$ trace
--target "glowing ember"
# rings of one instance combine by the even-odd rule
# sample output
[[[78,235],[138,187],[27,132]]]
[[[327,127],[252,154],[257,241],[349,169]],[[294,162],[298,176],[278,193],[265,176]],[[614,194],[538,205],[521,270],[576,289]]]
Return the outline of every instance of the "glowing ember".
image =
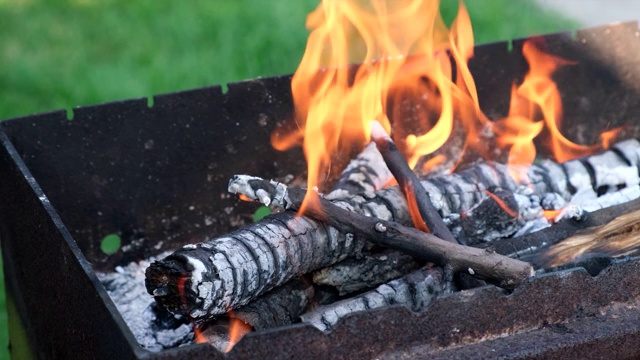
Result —
[[[485,193],[495,201],[500,207],[503,210],[510,216],[516,218],[518,218],[518,212],[514,210],[509,207],[501,198],[491,192],[485,189]]]
[[[194,338],[195,342],[199,344],[202,343],[207,343],[208,341],[207,337],[203,334],[201,330],[196,326],[193,327],[194,331]]]
[[[543,217],[547,219],[550,222],[554,222],[558,215],[560,215],[561,210],[544,210],[543,213]]]
[[[243,336],[252,331],[252,327],[240,319],[235,317],[233,311],[229,310],[227,314],[229,321],[229,342],[224,352],[229,352],[233,347]],[[199,327],[195,324],[193,325],[194,335],[194,339],[196,343],[208,343],[209,339],[203,333]],[[178,281],[177,285],[182,303],[186,305],[187,304],[185,292],[185,284],[188,277],[181,277]],[[248,201],[253,201],[249,199]]]

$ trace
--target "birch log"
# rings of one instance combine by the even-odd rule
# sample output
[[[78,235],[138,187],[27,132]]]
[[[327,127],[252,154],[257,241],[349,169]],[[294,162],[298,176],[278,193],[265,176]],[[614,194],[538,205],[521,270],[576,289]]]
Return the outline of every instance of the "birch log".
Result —
[[[373,288],[379,285],[404,275],[420,267],[420,263],[411,256],[395,250],[386,250],[379,253],[369,254],[360,259],[348,259],[334,265],[324,268],[313,273],[313,282],[319,285],[326,285],[335,287],[338,291],[339,295],[342,296],[355,292]]]
[[[331,329],[337,323],[339,319],[350,313],[384,307],[391,305],[404,305],[414,311],[422,310],[443,292],[445,282],[442,268],[429,268],[425,267],[382,285],[373,290],[354,297],[317,308],[301,316],[302,321],[310,324],[324,331]]]
[[[299,275],[325,267],[357,254],[364,245],[364,241],[313,220],[296,216],[291,212],[284,212],[267,217],[259,222],[226,235],[197,244],[187,245],[163,260],[153,263],[146,271],[146,290],[155,297],[158,303],[175,313],[186,314],[195,319],[206,319],[243,305],[267,291]],[[626,186],[638,186],[638,165],[640,161],[640,145],[635,139],[616,144],[614,150],[582,160],[577,164],[573,161],[562,165],[551,161],[543,161],[527,169],[529,196],[518,202],[517,215],[524,217],[531,209],[530,198],[554,191],[566,199],[582,192],[586,194]],[[449,226],[460,230],[460,213],[489,197],[484,190],[498,188],[517,193],[519,188],[504,165],[483,163],[453,174],[437,176],[422,181],[422,185],[429,194],[432,202]],[[406,204],[397,186],[366,194],[356,195],[334,203],[353,212],[407,225],[411,223]],[[609,176],[591,176],[601,171]]]

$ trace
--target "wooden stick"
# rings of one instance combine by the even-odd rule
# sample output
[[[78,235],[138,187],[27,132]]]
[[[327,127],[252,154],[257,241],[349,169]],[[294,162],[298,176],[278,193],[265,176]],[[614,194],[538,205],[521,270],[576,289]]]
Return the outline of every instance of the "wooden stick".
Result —
[[[381,154],[387,166],[396,179],[409,207],[413,222],[415,227],[420,230],[425,232],[429,232],[442,239],[453,243],[457,243],[456,239],[449,229],[445,224],[432,203],[427,191],[422,187],[419,179],[409,166],[406,160],[397,148],[394,142],[378,121],[373,121],[371,127],[371,136]]]
[[[356,233],[375,243],[402,251],[413,256],[438,264],[453,272],[465,271],[477,278],[488,281],[505,288],[515,288],[534,273],[530,264],[500,255],[490,250],[485,250],[458,245],[421,231],[392,222],[365,216],[343,209],[319,196],[319,201],[307,207],[306,215],[347,233]],[[230,191],[241,193],[256,200],[266,201],[274,205],[295,210],[299,209],[305,197],[305,190],[297,188],[288,188],[282,184],[268,181],[258,178],[240,175],[233,178],[229,187]],[[262,194],[256,197],[256,193]]]

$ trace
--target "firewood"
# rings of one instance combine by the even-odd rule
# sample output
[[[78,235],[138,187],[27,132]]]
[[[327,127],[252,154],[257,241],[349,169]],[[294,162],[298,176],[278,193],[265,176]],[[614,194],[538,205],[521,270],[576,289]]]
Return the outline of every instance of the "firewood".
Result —
[[[457,243],[456,239],[444,222],[432,203],[428,194],[421,185],[419,179],[411,169],[391,138],[386,132],[379,122],[373,120],[371,128],[371,136],[373,141],[380,152],[387,166],[398,182],[400,188],[410,208],[418,210],[410,213],[415,227],[420,230],[431,233],[440,238],[450,242]]]
[[[442,268],[432,268],[424,267],[395,280],[379,286],[374,290],[331,304],[319,307],[301,316],[302,321],[310,324],[323,331],[331,329],[337,323],[339,319],[351,313],[393,305],[404,305],[414,311],[422,310],[444,291],[444,277]]]
[[[341,174],[334,188],[330,193],[326,195],[327,199],[333,200],[368,192],[372,192],[380,189],[390,180],[392,176],[375,144],[370,142],[346,167]]]
[[[163,260],[154,263],[148,268],[145,281],[148,292],[155,296],[158,303],[175,313],[185,314],[197,319],[210,318],[246,304],[261,294],[295,277],[330,265],[355,255],[363,248],[366,241],[305,217],[297,217],[291,212],[284,212],[267,217],[259,222],[221,237],[197,244],[188,245]],[[505,165],[482,163],[452,174],[431,177],[421,182],[448,227],[462,231],[460,213],[489,197],[485,191],[490,188],[498,188],[516,193],[521,189],[510,176]],[[579,179],[592,177],[585,167],[566,167],[551,161],[543,161],[531,166],[527,172],[529,197],[517,196],[519,217],[536,216],[530,205],[534,196],[555,192],[567,199],[587,187],[595,194],[591,182],[579,184]],[[379,190],[372,194],[355,195],[335,202],[351,211],[407,225],[411,223],[405,200],[396,186]],[[614,145],[619,161],[600,161],[598,166],[613,174],[630,167],[635,169],[640,161],[640,144],[634,139]],[[595,184],[611,186],[621,179],[601,177]],[[623,186],[638,186],[636,169],[636,178],[626,177]],[[481,237],[474,242],[492,240]]]
[[[640,247],[640,210],[622,215],[604,225],[584,230],[552,246],[538,256],[538,262],[545,267],[557,266],[566,263],[598,256],[611,256],[611,257],[634,254]]]
[[[313,273],[313,282],[319,285],[328,285],[336,288],[340,296],[372,288],[406,274],[420,267],[420,263],[411,256],[398,251],[390,250],[386,250],[379,253],[367,254],[360,259],[348,259],[334,265],[319,270]]]
[[[343,260],[358,253],[364,246],[364,240],[355,238],[350,234],[341,233],[314,220],[297,216],[292,212],[282,212],[267,217],[261,221],[221,237],[202,243],[185,246],[163,260],[152,263],[146,272],[145,284],[149,293],[154,296],[157,302],[173,313],[185,314],[196,321],[205,320],[247,304],[256,297],[295,277]]]
[[[320,196],[317,200],[305,208],[305,215],[325,223],[346,233],[355,233],[374,243],[405,252],[410,255],[435,263],[448,269],[451,274],[461,271],[467,271],[476,278],[486,280],[506,288],[515,288],[533,273],[533,268],[527,263],[500,255],[494,252],[460,245],[443,240],[431,234],[391,221],[387,221],[346,210]],[[236,175],[230,182],[230,191],[239,193],[248,197],[288,209],[299,210],[306,193],[303,189],[287,187],[283,184],[245,175]]]
[[[266,293],[255,300],[233,312],[233,317],[237,318],[249,325],[255,330],[261,330],[291,324],[297,322],[309,303],[314,297],[314,289],[313,285],[310,281],[302,279],[295,279]]]

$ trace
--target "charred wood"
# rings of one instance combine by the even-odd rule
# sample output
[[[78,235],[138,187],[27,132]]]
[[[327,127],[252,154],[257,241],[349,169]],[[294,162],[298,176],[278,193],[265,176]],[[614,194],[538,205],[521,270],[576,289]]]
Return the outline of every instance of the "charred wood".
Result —
[[[145,284],[149,293],[154,296],[157,302],[172,312],[184,314],[196,321],[205,320],[247,304],[256,297],[298,276],[343,260],[358,253],[364,247],[364,240],[356,239],[350,234],[341,233],[309,218],[296,216],[294,212],[283,212],[269,216],[261,221],[222,237],[197,244],[185,246],[163,260],[152,263],[146,272]]]
[[[233,312],[233,317],[237,318],[249,325],[255,330],[259,330],[291,324],[298,322],[299,318],[314,297],[314,288],[311,282],[307,280],[291,280],[285,284],[274,289],[259,297],[255,300]]]
[[[313,282],[319,285],[328,285],[336,288],[340,296],[372,288],[404,275],[420,267],[420,263],[411,256],[398,251],[391,250],[387,250],[382,252],[373,254],[366,254],[360,259],[348,259],[334,265],[324,268],[313,273]]]
[[[346,167],[341,174],[334,188],[326,197],[332,200],[338,199],[362,193],[375,191],[380,189],[393,177],[385,164],[379,151],[374,143],[369,143]]]
[[[431,234],[393,222],[370,217],[346,210],[323,198],[320,197],[305,208],[306,215],[347,233],[355,233],[377,244],[402,251],[408,254],[445,267],[447,280],[451,281],[454,273],[465,271],[477,278],[489,281],[505,288],[515,288],[533,273],[533,268],[527,263],[502,256],[493,252],[465,246],[443,240]],[[299,210],[307,193],[301,188],[288,188],[283,184],[244,175],[234,176],[230,184],[230,191],[240,193],[248,197],[281,206],[287,209]]]
[[[480,235],[492,238],[498,238],[505,234],[515,233],[522,225],[518,213],[516,213],[520,207],[513,192],[504,190],[499,188],[490,188],[485,191],[489,196],[473,206],[468,210],[461,213],[461,225],[465,236],[472,238],[476,238]]]
[[[430,198],[424,187],[421,186],[420,181],[416,175],[411,169],[391,138],[377,121],[373,121],[371,129],[371,136],[389,169],[397,181],[407,203],[409,208],[412,208],[418,211],[409,211],[415,227],[422,231],[429,232],[442,239],[450,242],[457,243],[456,239],[444,222],[432,203]]]
[[[159,303],[175,313],[186,314],[195,319],[206,319],[244,305],[263,293],[296,277],[356,255],[363,248],[365,241],[305,217],[297,217],[291,212],[283,212],[266,218],[248,227],[202,243],[189,245],[162,260],[152,264],[147,271],[146,284],[147,290]],[[518,204],[517,214],[523,218],[540,216],[543,209],[531,207],[533,197],[554,191],[567,199],[580,192],[596,194],[596,188],[605,189],[638,186],[637,169],[640,159],[640,144],[634,139],[614,145],[613,151],[621,160],[617,162],[606,161],[596,166],[593,160],[586,160],[591,166],[610,173],[611,177],[596,177],[595,182],[581,180],[593,178],[585,166],[567,166],[548,161],[532,165],[527,171],[528,182],[524,195],[520,194],[521,189],[510,176],[505,165],[482,163],[453,174],[436,176],[421,182],[446,224],[456,232],[461,232],[461,213],[488,198],[486,189],[499,188],[514,193]],[[353,212],[403,224],[411,224],[406,203],[398,188],[392,187],[346,198],[335,203]],[[481,236],[472,242],[489,241],[493,238]],[[622,171],[630,176],[626,178],[612,176]],[[629,167],[637,173],[635,179]]]
[[[442,268],[429,268],[425,267],[382,285],[371,291],[328,305],[319,307],[301,316],[303,322],[308,323],[324,331],[331,329],[343,317],[348,314],[392,305],[403,305],[414,311],[420,311],[433,301],[444,289],[444,276]]]

